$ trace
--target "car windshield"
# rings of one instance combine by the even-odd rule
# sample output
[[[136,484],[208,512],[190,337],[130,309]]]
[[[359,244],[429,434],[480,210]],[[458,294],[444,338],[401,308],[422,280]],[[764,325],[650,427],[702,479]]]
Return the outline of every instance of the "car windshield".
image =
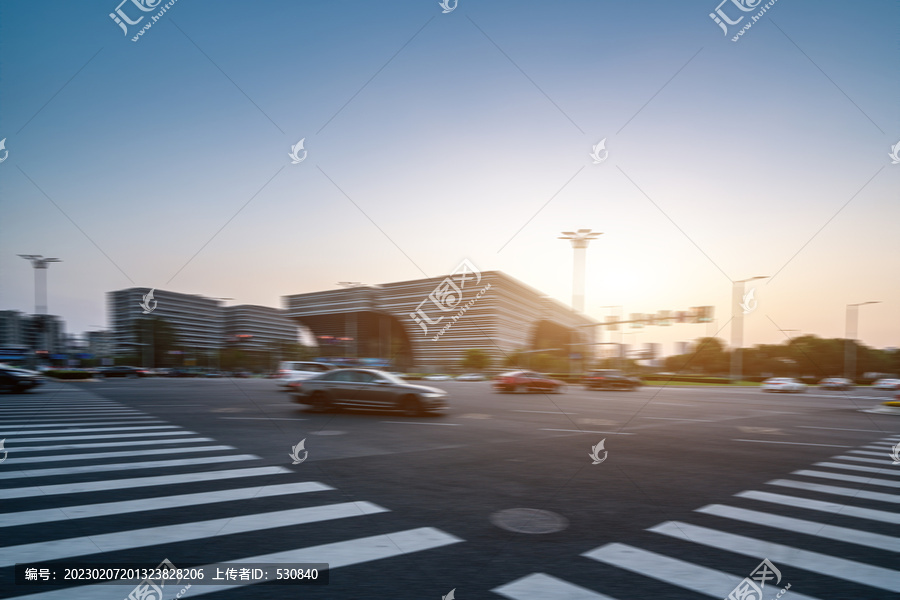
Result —
[[[405,384],[405,381],[399,377],[388,372],[382,371],[375,371],[374,376],[378,379],[383,379],[395,384]]]

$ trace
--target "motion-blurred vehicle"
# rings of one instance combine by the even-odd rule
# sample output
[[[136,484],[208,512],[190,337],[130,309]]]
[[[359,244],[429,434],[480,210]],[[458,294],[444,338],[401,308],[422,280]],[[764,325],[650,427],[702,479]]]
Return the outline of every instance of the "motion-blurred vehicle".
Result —
[[[762,382],[761,387],[762,391],[767,392],[797,393],[806,391],[807,385],[793,378],[771,378]]]
[[[823,389],[840,390],[848,390],[854,388],[854,384],[850,379],[835,377],[822,379],[819,383],[819,387]]]
[[[601,369],[592,371],[583,377],[583,383],[587,389],[622,389],[632,391],[644,384],[639,378],[626,376],[622,371],[613,369]]]
[[[107,378],[114,377],[145,377],[149,375],[148,370],[131,366],[118,365],[118,366],[103,367],[100,374]]]
[[[887,378],[883,378],[875,381],[872,385],[872,389],[895,390],[900,390],[900,379]]]
[[[483,381],[487,379],[484,375],[477,373],[469,373],[467,374],[463,374],[456,377],[456,381]]]
[[[337,367],[330,364],[306,361],[284,361],[279,364],[277,386],[288,390],[290,382],[299,380],[302,381],[329,371],[335,370]]]
[[[492,386],[496,392],[546,392],[561,393],[565,388],[565,382],[553,379],[545,375],[530,371],[512,371],[495,376]]]
[[[39,385],[43,384],[45,380],[43,376],[38,372],[6,365],[0,365],[0,390],[12,393],[23,393]]]
[[[290,389],[294,402],[310,405],[313,409],[321,411],[346,407],[368,409],[377,408],[402,411],[406,415],[411,416],[447,410],[447,392],[437,388],[411,384],[386,372],[372,369],[337,369],[303,380],[296,380],[290,383]]]
[[[442,374],[430,374],[421,378],[429,381],[446,381],[451,379],[450,375]]]

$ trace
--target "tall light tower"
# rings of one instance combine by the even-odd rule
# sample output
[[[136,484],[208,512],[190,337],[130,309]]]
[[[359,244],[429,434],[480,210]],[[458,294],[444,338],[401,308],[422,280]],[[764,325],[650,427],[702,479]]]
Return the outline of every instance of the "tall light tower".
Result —
[[[742,375],[742,356],[741,354],[743,342],[743,317],[744,311],[741,305],[743,301],[744,287],[744,283],[755,280],[768,278],[765,276],[758,276],[747,279],[733,282],[732,323],[731,331],[732,343],[731,366],[731,377],[732,383],[738,383]]]
[[[589,242],[601,235],[601,232],[594,232],[590,229],[580,229],[575,232],[562,232],[563,235],[557,239],[565,239],[571,241],[574,252],[573,281],[573,291],[572,308],[579,312],[584,312],[585,286],[585,268],[586,252]]]
[[[857,334],[858,316],[858,306],[879,303],[882,301],[868,301],[863,303],[849,304],[846,307],[846,327],[845,350],[845,378],[853,380],[855,378],[856,364],[856,346],[855,339]]]
[[[30,261],[35,271],[35,314],[47,314],[47,293],[46,272],[49,263],[58,262],[63,262],[59,258],[45,258],[41,255],[25,255],[19,254],[18,256]]]

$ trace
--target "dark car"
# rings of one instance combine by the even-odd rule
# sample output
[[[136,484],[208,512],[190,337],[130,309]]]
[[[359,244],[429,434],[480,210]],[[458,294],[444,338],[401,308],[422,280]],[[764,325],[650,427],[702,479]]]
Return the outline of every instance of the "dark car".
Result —
[[[0,366],[0,390],[12,393],[22,393],[44,383],[44,378],[39,373],[6,365]]]
[[[446,392],[436,388],[411,384],[386,372],[369,369],[339,369],[320,374],[309,379],[292,382],[289,388],[295,402],[309,405],[318,410],[338,409],[343,407],[356,408],[378,408],[402,411],[406,415],[418,415],[447,409]]]
[[[103,367],[101,373],[105,377],[143,377],[148,375],[147,371],[137,367],[120,365],[118,366]]]
[[[496,392],[546,392],[561,393],[565,387],[565,383],[535,372],[522,370],[524,371],[513,371],[501,374],[495,377],[492,385]]]
[[[583,383],[587,389],[622,389],[631,391],[643,385],[640,379],[633,377],[629,377],[620,371],[612,369],[593,370],[583,377]]]

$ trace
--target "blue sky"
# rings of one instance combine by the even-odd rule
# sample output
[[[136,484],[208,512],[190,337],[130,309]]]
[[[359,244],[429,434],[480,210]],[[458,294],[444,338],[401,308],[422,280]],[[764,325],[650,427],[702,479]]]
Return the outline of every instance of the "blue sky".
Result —
[[[443,15],[437,1],[248,2],[179,0],[135,43],[108,16],[119,2],[30,2],[6,0],[0,4],[0,132],[10,156],[0,166],[0,308],[32,309],[33,272],[18,252],[62,257],[50,270],[49,305],[76,333],[106,323],[105,291],[138,285],[278,306],[282,295],[333,288],[336,281],[388,282],[447,273],[466,256],[483,270],[499,269],[567,303],[571,293],[571,250],[558,232],[585,227],[604,232],[588,251],[587,313],[600,319],[614,305],[630,313],[715,304],[720,327],[730,313],[731,280],[777,273],[773,280],[754,283],[760,307],[746,318],[745,344],[783,341],[779,328],[842,337],[846,303],[882,300],[861,310],[860,339],[873,346],[900,346],[900,235],[900,165],[892,165],[887,153],[900,140],[899,5],[893,1],[804,3],[780,0],[735,44],[710,20],[716,1],[460,1],[455,11]],[[707,334],[707,326],[645,329],[630,341],[671,343]],[[604,137],[610,158],[596,166],[587,154]],[[308,159],[293,166],[287,152],[303,137]],[[122,9],[134,18],[141,13],[129,1]],[[741,13],[730,3],[722,8],[735,18]]]

